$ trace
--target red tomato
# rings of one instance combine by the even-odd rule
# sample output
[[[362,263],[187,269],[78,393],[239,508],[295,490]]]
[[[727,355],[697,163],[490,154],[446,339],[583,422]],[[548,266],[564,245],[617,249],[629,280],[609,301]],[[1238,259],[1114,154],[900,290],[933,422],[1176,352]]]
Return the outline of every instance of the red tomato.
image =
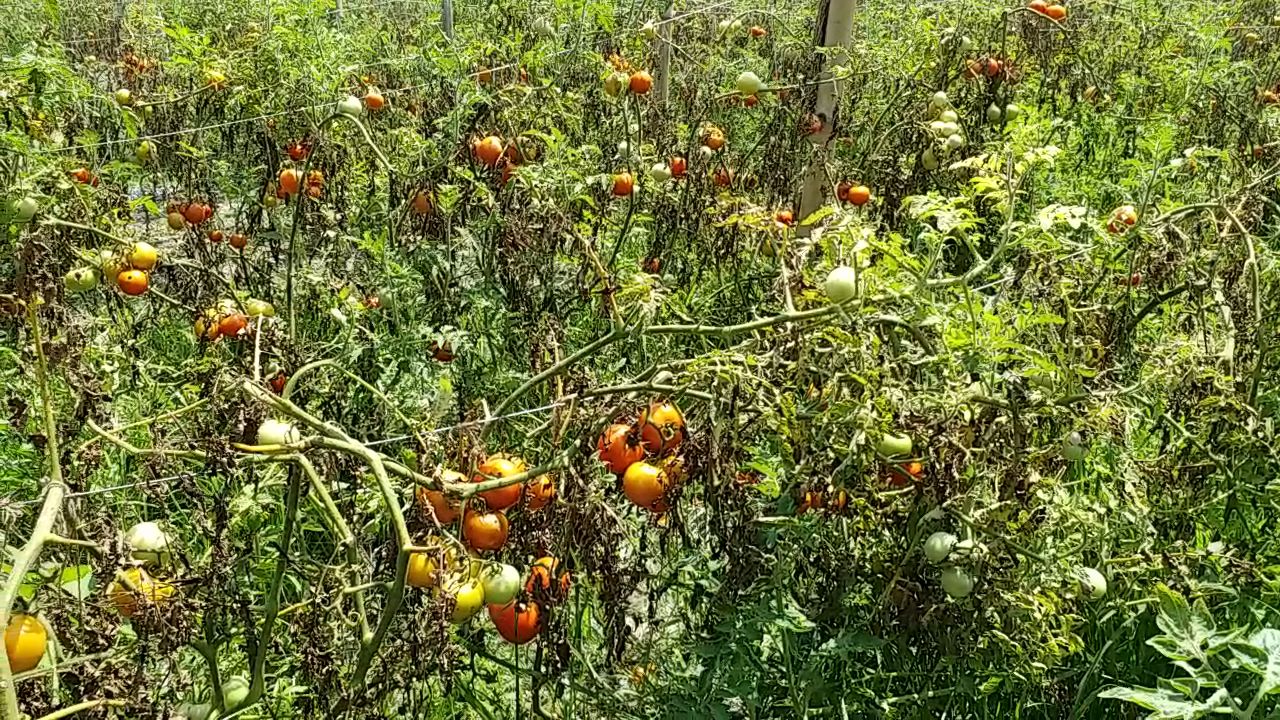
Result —
[[[490,457],[478,467],[476,475],[472,482],[483,482],[491,479],[508,477],[522,473],[526,469],[523,462],[515,461],[503,456],[497,455]],[[523,486],[519,483],[478,493],[491,510],[502,510],[517,504],[521,498]]]
[[[502,606],[492,604],[488,606],[489,615],[500,635],[509,642],[515,644],[524,644],[530,641],[540,633],[542,626],[540,606],[534,601],[522,602],[514,601]]]

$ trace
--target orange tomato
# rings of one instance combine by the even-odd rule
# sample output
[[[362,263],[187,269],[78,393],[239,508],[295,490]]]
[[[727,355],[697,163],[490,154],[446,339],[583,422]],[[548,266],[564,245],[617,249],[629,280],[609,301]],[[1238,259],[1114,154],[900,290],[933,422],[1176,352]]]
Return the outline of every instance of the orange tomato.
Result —
[[[554,500],[556,493],[556,486],[551,476],[544,474],[529,482],[525,489],[526,505],[529,510],[537,510],[543,508]]]
[[[374,112],[381,110],[385,105],[385,97],[375,88],[371,88],[366,94],[364,98],[364,104],[369,111]]]
[[[147,291],[149,284],[149,280],[147,274],[143,271],[130,269],[120,272],[116,278],[117,284],[124,293],[131,296],[136,296],[141,295]]]
[[[1058,4],[1052,4],[1047,6],[1045,13],[1050,18],[1060,22],[1067,18],[1068,12],[1065,6]]]
[[[848,189],[844,197],[847,202],[856,206],[862,206],[869,202],[871,196],[871,192],[869,188],[863,185],[857,185]]]
[[[13,613],[5,630],[5,648],[10,668],[13,673],[25,672],[38,666],[45,653],[48,638],[46,628],[36,617],[23,613]]]
[[[225,315],[219,322],[218,327],[220,335],[234,338],[239,336],[248,327],[248,317],[242,313],[236,312]]]
[[[825,500],[822,492],[814,490],[805,492],[801,503],[797,506],[796,515],[802,515],[808,512],[823,509]]]
[[[526,592],[533,595],[535,587],[540,586],[543,592],[551,592],[552,582],[558,576],[559,593],[562,597],[568,594],[571,584],[571,579],[569,571],[561,569],[559,560],[550,556],[546,556],[537,560],[531,568],[530,573],[525,585]]]
[[[1125,205],[1116,209],[1113,214],[1115,220],[1127,226],[1131,226],[1135,225],[1138,219],[1136,208],[1131,205]]]
[[[629,88],[631,92],[638,95],[642,95],[648,93],[652,87],[653,81],[652,77],[646,70],[641,70],[632,74],[629,79]]]
[[[702,139],[702,143],[714,151],[721,149],[726,144],[726,137],[723,131],[714,126],[709,126],[703,130]]]
[[[410,203],[412,211],[416,214],[422,216],[428,215],[431,211],[432,205],[430,197],[426,190],[418,190],[413,196]]]
[[[623,492],[633,503],[647,510],[661,512],[666,509],[665,496],[667,489],[667,476],[660,468],[647,462],[637,462],[630,465],[626,470],[623,477]]]
[[[984,71],[987,77],[993,78],[1000,74],[1002,67],[1002,63],[998,60],[994,58],[988,58],[985,64]]]
[[[763,37],[767,34],[767,30],[760,26],[752,26],[749,30],[750,36],[754,38],[759,38]]]
[[[473,478],[473,482],[479,483],[492,479],[509,477],[524,472],[526,468],[522,461],[516,461],[500,455],[495,455],[488,458],[477,469],[477,473]],[[503,510],[519,502],[522,492],[522,483],[513,484],[479,493],[479,495],[491,510]]]
[[[243,250],[247,245],[248,239],[246,235],[241,233],[232,233],[229,238],[229,243],[233,248]]]
[[[71,177],[77,182],[81,184],[90,184],[94,179],[91,172],[87,168],[81,167],[70,172]]]
[[[613,175],[612,192],[614,196],[624,197],[631,195],[634,187],[634,178],[630,173],[626,171]]]
[[[540,633],[542,626],[540,606],[534,601],[524,602],[514,601],[502,606],[494,604],[488,605],[488,612],[498,632],[507,642],[515,644],[524,644],[530,641]]]
[[[424,514],[434,513],[436,520],[442,524],[449,524],[455,522],[462,512],[461,502],[450,500],[442,491],[419,487],[416,494],[420,506]],[[441,472],[441,482],[458,483],[465,481],[465,476],[453,470],[446,469]]]
[[[279,192],[287,196],[297,194],[301,185],[301,173],[295,169],[287,168],[281,170],[278,177]]]
[[[1027,7],[1031,10],[1039,14],[1046,14],[1048,3],[1043,0],[1031,0]]]
[[[659,455],[667,454],[675,450],[683,440],[686,431],[683,417],[674,404],[667,402],[652,403],[641,415],[639,421],[641,437],[647,450],[651,453]]]
[[[222,231],[217,229],[213,229],[208,232],[207,236],[210,241],[216,243],[220,242],[224,239],[224,235]]]
[[[485,165],[489,167],[495,167],[503,153],[503,145],[501,139],[496,136],[491,135],[476,141],[473,145],[473,151],[478,159]]]
[[[783,209],[776,212],[774,216],[774,221],[780,225],[789,227],[794,225],[794,215],[791,210]]]
[[[626,472],[627,468],[634,463],[643,460],[645,453],[638,440],[633,426],[621,423],[614,423],[605,429],[597,442],[598,456],[610,471],[618,476]]]
[[[324,175],[322,171],[318,169],[312,169],[307,174],[306,179],[306,183],[309,187],[314,186],[319,187],[323,187],[324,183]]]
[[[468,545],[476,550],[496,551],[504,546],[508,538],[509,524],[505,514],[499,511],[483,512],[467,511],[463,521],[463,535]]]

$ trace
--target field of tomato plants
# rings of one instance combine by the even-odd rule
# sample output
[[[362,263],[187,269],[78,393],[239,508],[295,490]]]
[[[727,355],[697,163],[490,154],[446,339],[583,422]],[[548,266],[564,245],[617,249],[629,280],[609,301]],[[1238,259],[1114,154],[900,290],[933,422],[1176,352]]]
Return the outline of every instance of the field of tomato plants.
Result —
[[[0,718],[898,718],[1280,718],[1280,351],[1280,7],[1269,0],[881,0],[427,1],[415,0],[22,0],[8,5],[0,42],[0,621]]]

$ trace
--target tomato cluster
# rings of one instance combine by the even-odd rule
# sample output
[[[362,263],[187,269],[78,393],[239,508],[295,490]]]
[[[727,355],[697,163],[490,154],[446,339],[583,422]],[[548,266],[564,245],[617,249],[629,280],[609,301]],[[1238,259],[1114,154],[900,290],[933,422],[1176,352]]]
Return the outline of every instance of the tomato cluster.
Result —
[[[684,440],[687,432],[683,417],[677,407],[669,401],[653,402],[642,411],[634,423],[615,423],[606,428],[597,441],[597,456],[611,472],[620,477],[623,494],[636,505],[657,514],[665,513],[670,507],[670,493],[679,482],[683,463],[674,453]],[[645,456],[652,456],[654,462],[647,461]]]

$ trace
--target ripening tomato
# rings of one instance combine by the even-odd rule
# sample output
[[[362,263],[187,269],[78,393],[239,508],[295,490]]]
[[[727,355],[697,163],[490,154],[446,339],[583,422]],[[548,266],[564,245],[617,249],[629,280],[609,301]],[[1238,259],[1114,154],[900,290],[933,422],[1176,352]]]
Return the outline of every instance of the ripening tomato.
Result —
[[[673,156],[671,159],[669,164],[672,177],[676,178],[680,178],[684,177],[687,171],[687,159],[682,156]]]
[[[633,426],[621,423],[614,423],[605,429],[597,442],[598,456],[610,471],[617,475],[622,475],[631,464],[643,460],[645,454]]]
[[[817,490],[805,491],[801,502],[796,509],[796,515],[802,515],[808,512],[822,509],[825,504],[825,499],[823,493]]]
[[[643,95],[649,92],[653,83],[653,78],[646,70],[640,70],[630,75],[628,86],[631,92],[638,95]]]
[[[540,633],[542,627],[540,606],[535,601],[523,602],[513,600],[505,605],[500,606],[495,604],[488,605],[488,612],[498,632],[507,642],[515,644],[524,644],[530,641]]]
[[[723,166],[716,169],[713,175],[713,182],[720,187],[729,187],[732,181],[732,171]]]
[[[448,545],[437,538],[428,541],[427,546],[434,548],[429,551],[415,552],[410,554],[406,570],[406,584],[412,587],[426,588],[433,587],[440,581],[441,571],[454,565],[457,561],[457,552],[452,545]]]
[[[212,242],[217,243],[221,242],[224,238],[224,234],[221,230],[217,229],[211,229],[207,235],[208,239]]]
[[[1046,7],[1045,14],[1052,19],[1060,22],[1066,19],[1068,12],[1065,6],[1058,4],[1051,4]]]
[[[150,270],[154,268],[158,261],[158,252],[156,248],[147,242],[140,241],[135,243],[127,258],[128,263],[135,269],[142,270]]]
[[[137,296],[141,295],[147,291],[149,284],[149,280],[147,275],[144,271],[131,269],[120,272],[116,278],[117,284],[124,293],[131,296]]]
[[[302,177],[300,172],[291,168],[281,169],[278,178],[278,192],[286,196],[296,195],[300,189]]]
[[[749,29],[749,33],[751,37],[755,38],[759,38],[763,37],[767,34],[767,30],[759,25],[753,26]]]
[[[726,143],[727,139],[723,131],[715,126],[707,126],[704,130],[702,136],[702,144],[714,151],[721,149]]]
[[[985,63],[984,70],[985,73],[988,78],[993,78],[1000,74],[1002,67],[1002,63],[998,60],[994,58],[988,58]]]
[[[171,230],[181,230],[185,228],[185,219],[182,213],[175,211],[167,212],[166,221]]]
[[[433,512],[436,519],[440,524],[445,525],[455,522],[462,512],[461,502],[450,500],[442,491],[419,487],[416,494],[419,505],[423,513],[429,516]],[[448,469],[443,469],[440,474],[441,483],[458,483],[465,482],[465,476],[458,472]]]
[[[508,538],[509,524],[505,515],[502,511],[478,512],[473,510],[467,512],[463,521],[463,535],[468,545],[476,550],[484,550],[493,551],[500,550],[505,544]]]
[[[491,135],[478,140],[473,143],[473,151],[477,158],[485,165],[492,168],[496,166],[503,152],[503,145],[501,139],[496,136]]]
[[[218,326],[220,335],[232,338],[238,337],[241,333],[245,331],[248,325],[248,317],[242,313],[236,312],[225,315],[219,322]]]
[[[1138,219],[1136,208],[1132,205],[1125,205],[1116,209],[1113,214],[1114,219],[1127,226],[1131,226],[1135,225]]]
[[[229,236],[229,243],[231,247],[242,251],[247,245],[248,239],[246,235],[242,233],[234,233]]]
[[[614,196],[623,197],[631,195],[634,187],[634,178],[630,173],[626,171],[613,175],[612,188],[612,192]]]
[[[372,112],[376,112],[382,109],[385,105],[385,98],[377,88],[370,88],[363,99],[365,107]]]
[[[317,185],[308,185],[306,191],[307,196],[312,199],[318,199],[321,197],[323,190],[321,186]]]
[[[1048,3],[1044,0],[1031,0],[1027,7],[1034,12],[1041,14],[1046,14]]]
[[[789,227],[795,224],[793,211],[786,209],[776,211],[774,217],[774,221],[780,225]]]
[[[120,614],[126,618],[132,618],[141,608],[160,605],[170,600],[176,592],[176,587],[166,582],[154,579],[144,569],[137,567],[130,567],[122,572],[126,582],[122,582],[118,579],[113,581],[107,588],[107,596]]]
[[[744,106],[749,108],[757,105],[759,101],[758,96],[753,94],[745,97],[742,100]]]
[[[550,593],[553,580],[558,577],[559,595],[562,597],[567,595],[571,586],[571,579],[569,571],[562,568],[559,560],[550,556],[546,556],[537,560],[530,569],[530,573],[525,585],[526,592],[532,595],[535,591],[535,587],[540,587],[544,593]]]
[[[35,616],[23,613],[13,613],[5,630],[5,648],[11,672],[21,673],[36,668],[44,656],[48,639],[45,627]]]
[[[499,478],[504,478],[520,474],[526,469],[522,461],[516,461],[500,455],[495,455],[488,458],[478,468],[473,481],[477,483]],[[513,484],[479,493],[479,495],[491,510],[503,510],[519,502],[522,494],[522,487],[520,483]]]
[[[526,505],[529,510],[539,510],[553,501],[556,494],[556,487],[553,478],[549,475],[544,474],[530,481],[525,488]]]
[[[413,196],[410,203],[411,208],[414,213],[420,216],[424,216],[430,214],[432,206],[430,196],[426,190],[418,190]]]
[[[92,183],[96,185],[95,179],[90,171],[87,168],[82,167],[74,169],[70,174],[73,180],[81,184],[88,184]]]
[[[476,73],[477,80],[481,85],[491,83],[492,79],[492,71],[488,68],[484,66],[481,66]]]
[[[646,449],[651,453],[659,455],[667,454],[675,450],[683,440],[686,430],[682,415],[675,405],[669,402],[651,403],[639,418],[640,434]]]
[[[623,478],[623,490],[628,499],[644,509],[660,512],[665,509],[665,496],[667,489],[667,477],[660,468],[650,463],[641,461],[633,463],[626,469]]]
[[[323,172],[318,169],[312,169],[307,173],[306,180],[307,187],[323,187],[325,181]]]
[[[298,162],[305,160],[308,156],[310,152],[310,145],[301,141],[296,141],[289,144],[286,149],[289,156],[293,161]]]

